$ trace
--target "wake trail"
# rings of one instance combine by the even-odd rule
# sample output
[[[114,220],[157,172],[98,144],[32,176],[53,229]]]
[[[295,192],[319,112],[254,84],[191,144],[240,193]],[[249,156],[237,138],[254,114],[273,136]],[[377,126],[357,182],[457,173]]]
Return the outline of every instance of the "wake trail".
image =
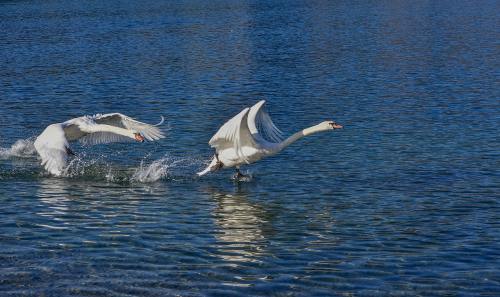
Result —
[[[34,138],[29,138],[27,139],[22,139],[18,140],[8,148],[4,148],[0,147],[0,159],[23,158],[32,157],[36,155],[36,151],[34,145]]]
[[[163,157],[153,161],[149,164],[143,160],[139,166],[131,177],[131,181],[134,182],[146,183],[153,182],[163,179],[172,179],[190,177],[195,176],[196,169],[204,165],[204,161],[200,159],[192,157],[174,157],[166,155]]]
[[[200,167],[204,166],[206,161],[194,156],[171,156],[167,154],[157,159],[149,159],[149,156],[144,157],[138,166],[123,165],[119,165],[108,160],[104,155],[90,157],[81,154],[71,160],[64,171],[63,178],[106,181],[107,182],[127,184],[130,183],[151,183],[163,180],[182,180],[195,178],[195,174]]]
[[[121,165],[109,160],[109,156],[103,155],[90,155],[82,151],[69,160],[67,165],[61,178],[102,181],[118,183],[151,183],[163,180],[168,180],[191,179],[196,177],[196,172],[206,166],[207,160],[203,159],[198,156],[172,156],[166,152],[161,158],[152,159],[149,154],[143,157],[139,165],[135,165],[125,164]],[[9,147],[0,147],[0,160],[7,160],[2,165],[0,162],[0,179],[21,177],[53,177],[45,171],[37,158],[37,153],[34,146],[34,137],[18,140]]]

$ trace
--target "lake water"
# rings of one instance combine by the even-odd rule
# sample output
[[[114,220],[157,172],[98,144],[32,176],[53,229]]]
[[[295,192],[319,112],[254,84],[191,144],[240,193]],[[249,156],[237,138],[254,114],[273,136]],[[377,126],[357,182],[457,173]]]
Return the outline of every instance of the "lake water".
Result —
[[[500,123],[499,6],[495,1],[8,1],[0,1],[0,296],[9,296],[389,296],[498,296],[500,289],[500,148],[498,128]],[[299,141],[280,154],[244,168],[252,177],[251,182],[231,182],[231,169],[199,179],[194,174],[206,165],[213,153],[206,142],[228,118],[261,99],[266,99],[271,117],[286,135],[330,118],[345,126],[341,131],[318,134]],[[120,112],[154,124],[165,116],[169,136],[160,142],[104,145],[88,148],[72,146],[77,155],[64,178],[49,177],[41,168],[32,147],[33,139],[48,125],[85,114]]]

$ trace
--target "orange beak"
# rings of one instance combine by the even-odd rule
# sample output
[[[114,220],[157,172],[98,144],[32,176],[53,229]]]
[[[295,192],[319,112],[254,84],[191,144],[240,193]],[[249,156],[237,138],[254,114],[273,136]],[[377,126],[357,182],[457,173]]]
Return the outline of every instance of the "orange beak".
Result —
[[[144,142],[144,138],[145,139],[140,133],[135,133],[134,135],[136,140],[139,142]]]
[[[334,122],[331,122],[330,125],[333,129],[342,129],[343,127],[343,126]]]

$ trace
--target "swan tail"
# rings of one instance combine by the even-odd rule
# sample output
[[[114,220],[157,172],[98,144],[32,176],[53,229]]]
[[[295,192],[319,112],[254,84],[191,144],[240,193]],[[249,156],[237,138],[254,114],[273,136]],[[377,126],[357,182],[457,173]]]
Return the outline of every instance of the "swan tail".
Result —
[[[222,163],[218,161],[216,157],[213,157],[210,164],[203,170],[197,173],[198,176],[202,176],[207,174],[207,173],[215,171],[221,168],[222,168]]]
[[[208,167],[202,171],[198,172],[197,175],[200,176],[206,175],[206,174],[210,172],[210,167]]]

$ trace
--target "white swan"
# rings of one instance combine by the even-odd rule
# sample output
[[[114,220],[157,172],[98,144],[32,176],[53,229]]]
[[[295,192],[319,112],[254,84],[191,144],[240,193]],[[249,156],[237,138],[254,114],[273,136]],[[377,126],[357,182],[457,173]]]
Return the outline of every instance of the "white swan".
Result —
[[[239,170],[241,165],[253,163],[265,157],[271,156],[279,152],[302,137],[310,135],[314,133],[342,128],[342,126],[332,121],[325,121],[317,125],[302,130],[283,140],[282,133],[274,124],[267,112],[263,108],[266,101],[262,100],[250,108],[246,108],[223,125],[208,143],[211,147],[215,148],[216,152],[210,164],[203,171],[196,173],[200,176],[222,168],[227,168],[236,167],[237,171],[235,178],[239,178],[243,177]]]
[[[120,113],[111,113],[109,114],[99,114],[92,116],[84,116],[76,118],[64,122],[49,125],[36,139],[34,143],[35,148],[41,158],[41,163],[47,171],[56,176],[60,176],[63,172],[67,162],[68,155],[73,154],[69,147],[69,142],[77,140],[87,145],[135,140],[141,142],[145,139],[152,141],[165,137],[162,131],[157,126],[163,123],[164,119],[162,116],[160,123],[153,125],[142,123]]]

